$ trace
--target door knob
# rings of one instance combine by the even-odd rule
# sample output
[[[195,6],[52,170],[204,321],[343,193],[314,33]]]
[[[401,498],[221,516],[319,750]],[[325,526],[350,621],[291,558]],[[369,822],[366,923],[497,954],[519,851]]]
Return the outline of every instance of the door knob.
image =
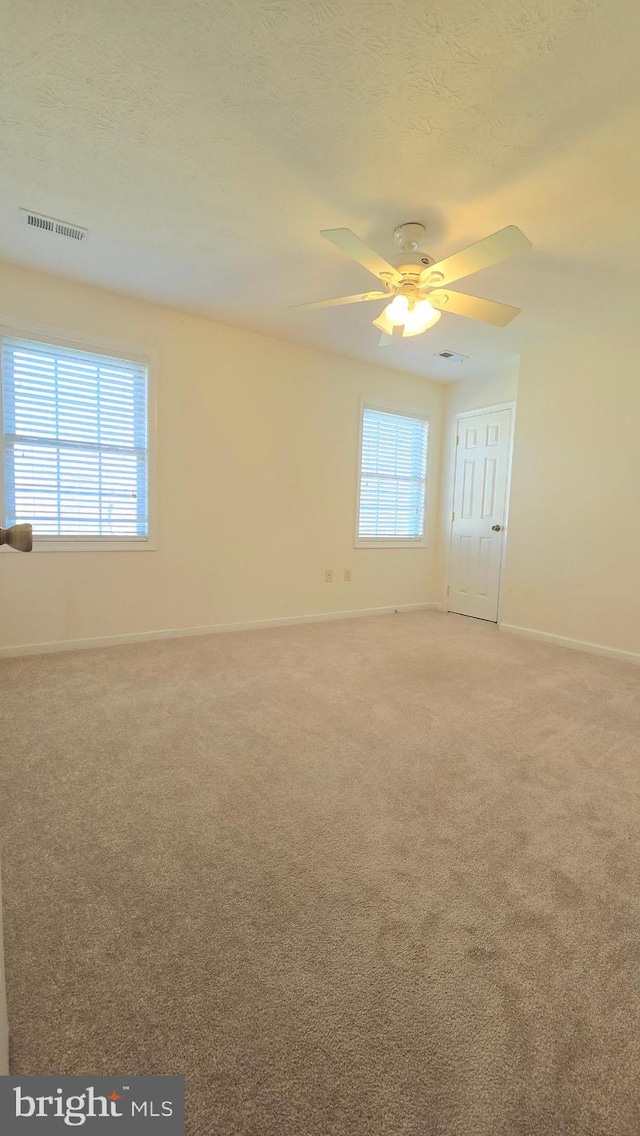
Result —
[[[502,527],[500,524],[496,524],[492,526],[492,531],[498,532],[501,531]]]

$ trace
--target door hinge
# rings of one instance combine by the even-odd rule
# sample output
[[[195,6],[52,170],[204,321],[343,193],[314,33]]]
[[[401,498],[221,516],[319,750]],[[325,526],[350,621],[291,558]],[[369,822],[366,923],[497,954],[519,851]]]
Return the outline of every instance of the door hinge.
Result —
[[[456,436],[456,446],[460,445],[459,444],[459,436]]]
[[[455,519],[455,512],[452,512],[451,517],[452,523]]]
[[[447,586],[447,588],[446,593],[448,597],[450,593],[450,586]]]

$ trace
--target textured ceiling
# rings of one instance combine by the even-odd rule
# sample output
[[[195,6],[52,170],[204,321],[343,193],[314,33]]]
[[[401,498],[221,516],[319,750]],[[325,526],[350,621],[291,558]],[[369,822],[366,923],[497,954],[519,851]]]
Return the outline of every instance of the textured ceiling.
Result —
[[[634,0],[292,0],[74,0],[2,0],[0,131],[0,257],[286,338],[443,379],[505,365],[527,346],[557,338],[595,320],[621,318],[634,311],[640,283],[640,68],[640,5]],[[492,329],[445,313],[437,326],[422,337],[381,350],[370,320],[379,312],[375,304],[312,312],[287,311],[286,304],[375,288],[374,278],[318,237],[320,228],[349,226],[391,259],[393,227],[405,220],[420,220],[428,226],[427,250],[439,258],[509,223],[520,225],[534,243],[534,252],[466,279],[461,289],[521,306],[524,312],[508,329]],[[22,205],[90,228],[85,246],[30,231],[19,220]],[[445,348],[471,356],[461,369],[433,358]]]

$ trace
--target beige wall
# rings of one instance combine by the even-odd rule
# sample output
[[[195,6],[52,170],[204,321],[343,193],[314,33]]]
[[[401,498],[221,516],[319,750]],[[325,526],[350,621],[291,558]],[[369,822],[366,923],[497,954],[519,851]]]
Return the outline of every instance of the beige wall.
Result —
[[[640,347],[636,328],[607,328],[605,320],[592,334],[548,349],[534,350],[523,355],[520,368],[507,568],[503,616],[504,623],[620,650],[640,653]]]
[[[0,310],[3,314],[153,349],[157,352],[158,549],[154,552],[40,553],[25,556],[4,550],[0,555],[0,647],[429,602],[438,597],[436,554],[443,386],[436,383],[222,326],[131,299],[0,264]],[[354,548],[360,396],[426,410],[431,421],[427,518],[428,548],[367,550]],[[323,582],[326,567],[334,568],[334,584]],[[343,582],[343,568],[352,569],[352,583]]]
[[[442,449],[441,505],[438,558],[440,583],[438,598],[446,608],[446,590],[449,573],[449,563],[450,517],[452,505],[454,481],[454,458],[457,415],[467,412],[508,402],[516,402],[518,387],[518,365],[516,363],[489,376],[465,379],[448,384],[445,390]]]
[[[518,389],[518,364],[515,360],[510,367],[502,369],[490,375],[460,380],[447,386],[445,394],[445,410],[446,432],[449,438],[453,437],[456,415],[467,412],[497,405],[507,402],[516,401]]]

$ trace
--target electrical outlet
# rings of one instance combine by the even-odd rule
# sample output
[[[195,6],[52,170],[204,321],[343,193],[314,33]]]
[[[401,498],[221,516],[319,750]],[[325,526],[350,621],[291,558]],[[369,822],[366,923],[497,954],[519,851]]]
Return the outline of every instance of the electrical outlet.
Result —
[[[331,569],[326,569],[325,574],[325,582],[328,583],[333,583],[333,570]]]
[[[351,569],[349,568],[345,568],[344,571],[344,581],[347,582],[351,582]]]

